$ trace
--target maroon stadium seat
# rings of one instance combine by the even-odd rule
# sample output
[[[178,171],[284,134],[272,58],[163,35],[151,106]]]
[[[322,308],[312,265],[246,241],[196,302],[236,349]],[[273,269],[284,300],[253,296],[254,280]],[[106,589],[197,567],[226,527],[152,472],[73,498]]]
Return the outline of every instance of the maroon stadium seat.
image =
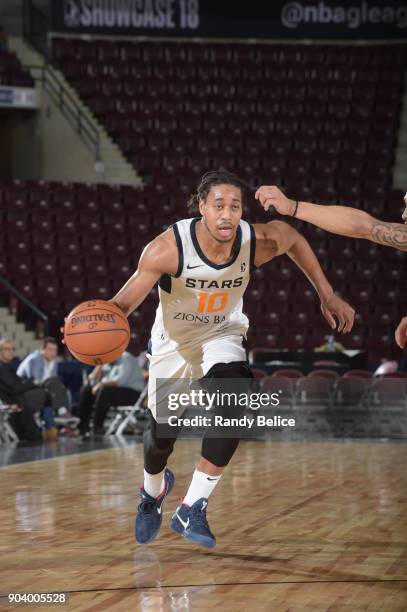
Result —
[[[310,372],[307,376],[310,377],[320,377],[330,379],[334,379],[334,380],[339,377],[336,371],[330,370],[326,370],[318,369]]]
[[[343,377],[345,378],[356,377],[361,378],[372,379],[373,375],[369,370],[362,370],[353,369],[355,370],[350,370],[345,373],[344,373]]]
[[[294,378],[297,379],[303,377],[303,373],[299,370],[293,369],[282,369],[284,368],[277,370],[272,374],[272,377]]]
[[[296,388],[296,380],[292,377],[272,375],[274,376],[265,376],[261,381],[261,393],[278,394],[279,398],[279,405],[287,404],[293,406],[294,404]]]
[[[313,404],[331,405],[332,399],[332,385],[328,379],[320,377],[307,377],[303,378],[299,378],[297,382],[297,392],[296,405]]]
[[[358,406],[362,401],[367,400],[370,388],[371,388],[371,378],[355,377],[341,377],[336,381],[334,399],[334,404],[341,406]]]
[[[381,377],[373,381],[372,390],[372,404],[385,409],[390,406],[400,406],[404,408],[407,407],[407,390],[405,380],[400,378],[381,378]]]

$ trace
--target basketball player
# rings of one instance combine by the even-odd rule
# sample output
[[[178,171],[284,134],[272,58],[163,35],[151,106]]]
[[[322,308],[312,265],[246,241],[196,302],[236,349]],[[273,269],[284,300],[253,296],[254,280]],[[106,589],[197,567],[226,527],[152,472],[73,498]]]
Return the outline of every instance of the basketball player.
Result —
[[[255,196],[267,212],[272,205],[279,214],[291,216],[304,221],[309,222],[323,229],[333,233],[349,237],[366,239],[381,245],[393,247],[403,251],[407,251],[407,228],[401,224],[381,221],[364,211],[347,206],[323,205],[289,199],[277,186],[261,186],[256,192]],[[404,349],[407,344],[407,316],[400,321],[395,333],[395,339],[400,348]],[[404,198],[406,207],[402,217],[405,224],[407,224],[407,192]]]
[[[157,281],[160,299],[151,335],[148,402],[150,411],[151,427],[144,439],[144,478],[135,526],[136,538],[139,543],[149,543],[156,537],[161,526],[163,501],[174,485],[174,474],[166,467],[178,433],[167,426],[165,438],[160,434],[157,413],[157,386],[164,379],[184,379],[249,378],[251,373],[247,363],[243,341],[248,329],[248,320],[242,311],[242,297],[248,283],[251,270],[285,253],[300,267],[314,286],[320,298],[322,313],[334,330],[338,319],[338,331],[345,333],[352,329],[355,311],[334,293],[308,243],[295,229],[281,221],[251,225],[242,219],[244,187],[238,176],[225,172],[209,172],[203,176],[196,195],[191,198],[190,207],[199,208],[200,217],[184,219],[176,223],[148,244],[141,255],[137,271],[111,301],[127,316],[142,303]],[[213,547],[216,543],[206,518],[208,499],[220,480],[238,445],[238,438],[214,439],[204,435],[202,442],[201,456],[186,495],[171,520],[171,528],[189,540],[207,547]]]

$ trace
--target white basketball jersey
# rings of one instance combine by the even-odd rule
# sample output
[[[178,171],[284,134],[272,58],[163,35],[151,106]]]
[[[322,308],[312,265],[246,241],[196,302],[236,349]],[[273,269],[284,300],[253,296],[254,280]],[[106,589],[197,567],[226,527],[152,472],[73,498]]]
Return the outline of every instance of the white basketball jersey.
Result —
[[[187,348],[215,338],[233,335],[246,335],[249,322],[242,310],[244,292],[247,286],[254,263],[255,249],[255,230],[248,222],[241,220],[237,230],[235,245],[231,260],[225,264],[216,264],[208,260],[199,245],[196,235],[195,228],[199,218],[181,220],[173,225],[178,249],[179,263],[176,275],[172,276],[166,274],[161,277],[159,283],[159,302],[151,336],[153,355],[165,349]]]

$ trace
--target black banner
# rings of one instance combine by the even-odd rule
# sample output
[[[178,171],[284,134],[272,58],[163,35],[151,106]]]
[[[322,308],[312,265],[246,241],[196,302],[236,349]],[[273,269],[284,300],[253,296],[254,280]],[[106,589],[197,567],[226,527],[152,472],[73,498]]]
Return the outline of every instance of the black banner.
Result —
[[[403,0],[375,0],[333,2],[326,0],[304,2],[298,1],[277,1],[252,0],[248,2],[197,0],[53,0],[53,30],[61,32],[142,36],[160,36],[230,38],[264,38],[391,39],[405,39],[407,31],[407,5]]]

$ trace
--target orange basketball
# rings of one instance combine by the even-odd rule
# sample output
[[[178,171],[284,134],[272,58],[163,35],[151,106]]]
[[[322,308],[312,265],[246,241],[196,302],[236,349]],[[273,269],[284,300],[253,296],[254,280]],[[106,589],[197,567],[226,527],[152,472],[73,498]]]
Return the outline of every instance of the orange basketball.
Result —
[[[73,356],[86,364],[97,365],[108,363],[117,360],[127,347],[130,339],[130,330],[128,320],[120,309],[112,303],[102,300],[94,300],[81,303],[71,311],[65,321],[64,328],[64,337],[66,345]]]

